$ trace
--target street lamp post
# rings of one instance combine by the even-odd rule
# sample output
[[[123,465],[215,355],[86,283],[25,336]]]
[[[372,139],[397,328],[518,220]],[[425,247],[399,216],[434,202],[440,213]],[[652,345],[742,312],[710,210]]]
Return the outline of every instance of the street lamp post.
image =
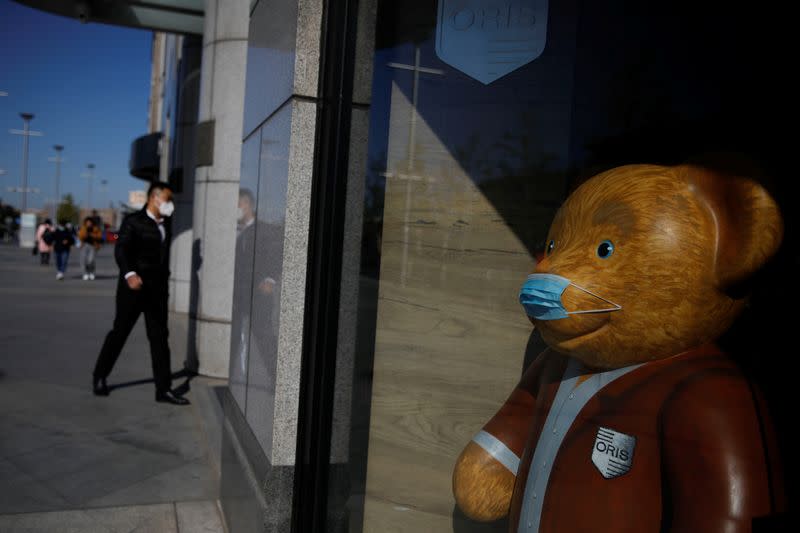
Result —
[[[87,213],[91,213],[91,203],[92,185],[92,181],[94,176],[94,172],[95,166],[92,162],[87,165],[88,172],[83,174],[84,177],[86,177],[88,182],[87,187],[87,206],[86,204]]]
[[[57,211],[60,198],[60,165],[63,160],[60,155],[65,146],[59,145],[54,145],[53,147],[56,152],[56,156],[49,158],[49,161],[55,162],[56,166],[55,177],[55,199],[53,209],[52,221],[57,222]]]
[[[21,212],[24,213],[27,209],[27,193],[28,171],[28,154],[29,136],[39,136],[44,135],[40,132],[32,131],[30,129],[30,121],[34,118],[34,114],[30,113],[19,113],[24,122],[24,126],[23,130],[10,130],[11,134],[23,135],[23,149],[22,172],[22,183],[21,192],[22,196],[21,207]]]
[[[107,188],[108,181],[104,179],[100,181],[100,192],[102,197],[101,202],[101,208],[105,209],[105,203],[107,199],[107,195],[108,187]]]

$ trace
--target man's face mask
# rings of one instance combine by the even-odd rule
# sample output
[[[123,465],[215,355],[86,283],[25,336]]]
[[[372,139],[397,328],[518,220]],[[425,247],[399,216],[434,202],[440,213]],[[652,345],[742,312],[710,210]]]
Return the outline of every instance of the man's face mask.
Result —
[[[537,273],[529,275],[520,292],[519,299],[528,316],[538,320],[554,320],[566,318],[570,315],[577,314],[602,313],[622,310],[621,306],[573,283],[569,279],[553,274]],[[567,311],[562,304],[561,297],[565,289],[570,285],[613,306],[599,309]]]
[[[162,201],[158,206],[159,212],[162,216],[166,217],[170,217],[174,213],[175,207],[172,201],[165,201],[167,202]]]

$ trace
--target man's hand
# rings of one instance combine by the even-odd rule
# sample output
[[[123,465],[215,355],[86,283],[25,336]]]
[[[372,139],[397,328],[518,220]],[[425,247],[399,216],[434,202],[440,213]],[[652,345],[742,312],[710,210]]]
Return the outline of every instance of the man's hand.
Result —
[[[135,274],[126,279],[128,285],[131,290],[140,290],[143,284],[143,282],[140,276]]]

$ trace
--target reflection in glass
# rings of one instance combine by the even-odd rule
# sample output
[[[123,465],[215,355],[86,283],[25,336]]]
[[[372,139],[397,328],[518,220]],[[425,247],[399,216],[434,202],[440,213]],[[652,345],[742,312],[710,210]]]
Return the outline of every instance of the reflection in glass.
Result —
[[[750,35],[752,13],[695,8],[683,3],[660,4],[658,9],[632,11],[628,2],[549,2],[546,48],[537,59],[486,85],[441,61],[436,54],[437,3],[379,1],[364,211],[358,338],[351,429],[351,473],[347,490],[350,531],[506,531],[506,523],[482,525],[467,520],[454,507],[450,478],[457,455],[501,405],[542,345],[517,302],[518,289],[544,249],[549,224],[566,195],[586,178],[609,168],[631,163],[675,164],[708,151],[725,150],[746,154],[772,170],[787,168],[788,141],[770,135],[788,100],[781,76],[786,67],[776,55],[783,42],[767,30],[770,15],[762,14],[760,40],[740,39],[735,35]],[[779,342],[737,330],[736,356],[764,352],[759,343],[777,347]],[[774,331],[773,317],[752,318],[761,327]]]
[[[531,80],[527,77],[488,89],[451,69],[435,58],[432,39],[417,43],[402,43],[376,53],[371,140],[371,182],[383,184],[379,285],[363,527],[366,532],[384,529],[442,531],[451,530],[454,510],[451,486],[452,466],[462,447],[493,412],[519,377],[531,329],[516,300],[519,283],[534,265],[533,255],[566,188],[564,167],[568,154],[568,89],[531,86],[526,99],[513,99]],[[546,70],[548,63],[530,65]]]
[[[257,3],[250,20],[247,59],[244,120],[243,125],[245,135],[249,134],[292,95],[294,75],[296,48],[297,0],[273,0],[268,2],[262,1]]]
[[[237,218],[233,300],[232,309],[231,350],[229,374],[230,390],[244,413],[246,409],[246,393],[251,317],[251,307],[253,276],[253,265],[255,254],[255,235],[253,230],[253,221],[258,208],[256,195],[258,191],[260,132],[256,132],[245,141],[242,148],[240,187],[237,209],[238,213]]]
[[[288,144],[291,120],[291,106],[278,111],[262,128],[260,146],[260,172],[258,194],[258,213],[253,225],[255,256],[253,267],[252,296],[252,314],[250,336],[250,353],[248,373],[247,408],[246,417],[268,458],[272,449],[273,416],[275,407],[275,374],[277,362],[277,349],[283,257],[283,251],[288,171]]]

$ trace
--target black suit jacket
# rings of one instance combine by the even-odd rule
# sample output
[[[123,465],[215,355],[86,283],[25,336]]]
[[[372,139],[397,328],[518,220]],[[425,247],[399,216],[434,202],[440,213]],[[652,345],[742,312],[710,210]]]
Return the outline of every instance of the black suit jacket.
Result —
[[[157,223],[149,217],[144,208],[125,217],[120,227],[118,239],[115,245],[115,258],[120,270],[120,277],[133,270],[144,279],[159,279],[166,280],[169,276],[169,263],[171,236],[171,226],[169,218],[164,218],[165,237],[163,241]]]

